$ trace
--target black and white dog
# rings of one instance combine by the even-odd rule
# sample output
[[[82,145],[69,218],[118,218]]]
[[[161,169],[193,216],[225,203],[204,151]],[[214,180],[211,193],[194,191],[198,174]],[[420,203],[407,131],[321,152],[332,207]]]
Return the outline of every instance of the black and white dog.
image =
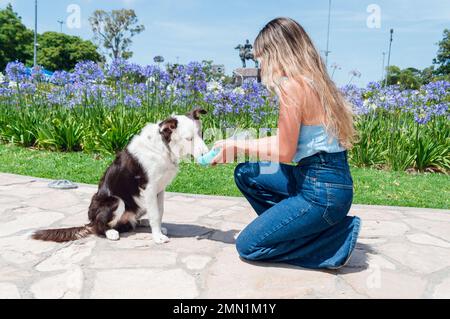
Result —
[[[33,234],[32,238],[38,240],[61,242],[73,241],[87,236],[91,234],[104,235],[110,240],[119,240],[119,233],[128,232],[134,229],[140,219],[144,216],[148,217],[152,231],[153,240],[157,243],[164,243],[169,241],[167,233],[161,226],[164,209],[164,193],[166,188],[176,176],[180,160],[190,156],[199,157],[209,151],[202,138],[200,115],[208,113],[202,109],[197,109],[186,115],[173,116],[157,124],[149,124],[138,135],[133,138],[125,150],[117,154],[116,158],[106,171],[99,184],[98,191],[92,198],[88,213],[90,223],[81,227],[41,230]]]

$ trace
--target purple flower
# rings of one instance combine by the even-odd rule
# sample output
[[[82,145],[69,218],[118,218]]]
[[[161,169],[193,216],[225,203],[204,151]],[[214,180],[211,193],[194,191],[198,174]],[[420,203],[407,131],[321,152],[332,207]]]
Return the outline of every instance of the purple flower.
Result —
[[[71,82],[71,74],[65,71],[55,71],[50,79],[50,82],[57,85],[63,86]]]
[[[6,69],[6,73],[8,77],[9,81],[18,82],[22,82],[28,79],[29,77],[27,69],[23,63],[18,61],[14,61],[16,62],[11,62],[7,64]]]
[[[142,102],[140,98],[136,96],[132,95],[126,95],[124,99],[124,102],[127,107],[136,107],[141,106]]]
[[[24,82],[26,83],[20,83],[19,86],[22,94],[27,94],[31,95],[35,93],[36,91],[36,86],[32,83],[28,83]]]
[[[83,82],[100,82],[104,80],[104,75],[103,71],[98,64],[92,61],[83,61],[76,64],[72,77],[74,81]]]

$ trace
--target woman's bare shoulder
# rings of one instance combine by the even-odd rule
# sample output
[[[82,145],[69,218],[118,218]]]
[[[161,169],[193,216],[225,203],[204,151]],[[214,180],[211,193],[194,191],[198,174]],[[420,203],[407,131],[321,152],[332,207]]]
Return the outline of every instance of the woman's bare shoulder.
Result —
[[[319,96],[312,86],[302,77],[298,79],[287,79],[283,82],[281,90],[282,90],[281,100],[288,106],[294,106],[298,113],[301,114],[302,122],[308,123],[318,123],[324,118],[323,110]]]

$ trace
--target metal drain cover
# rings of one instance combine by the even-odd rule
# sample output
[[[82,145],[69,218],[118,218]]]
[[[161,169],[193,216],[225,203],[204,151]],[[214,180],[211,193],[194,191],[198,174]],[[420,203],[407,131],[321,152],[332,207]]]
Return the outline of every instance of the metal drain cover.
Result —
[[[72,182],[67,180],[57,180],[48,184],[49,189],[50,188],[59,189],[74,189],[78,188],[78,186]]]

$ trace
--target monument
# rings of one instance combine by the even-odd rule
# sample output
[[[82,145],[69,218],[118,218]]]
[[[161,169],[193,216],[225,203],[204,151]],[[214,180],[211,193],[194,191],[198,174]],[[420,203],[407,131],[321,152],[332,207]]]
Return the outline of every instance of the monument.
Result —
[[[253,47],[251,43],[247,39],[244,45],[240,44],[234,49],[239,51],[239,55],[241,59],[242,63],[242,68],[239,68],[233,71],[234,85],[241,86],[245,80],[254,80],[260,82],[260,71],[258,62],[255,58],[253,52]],[[255,64],[255,68],[247,68],[246,60],[252,60]]]

